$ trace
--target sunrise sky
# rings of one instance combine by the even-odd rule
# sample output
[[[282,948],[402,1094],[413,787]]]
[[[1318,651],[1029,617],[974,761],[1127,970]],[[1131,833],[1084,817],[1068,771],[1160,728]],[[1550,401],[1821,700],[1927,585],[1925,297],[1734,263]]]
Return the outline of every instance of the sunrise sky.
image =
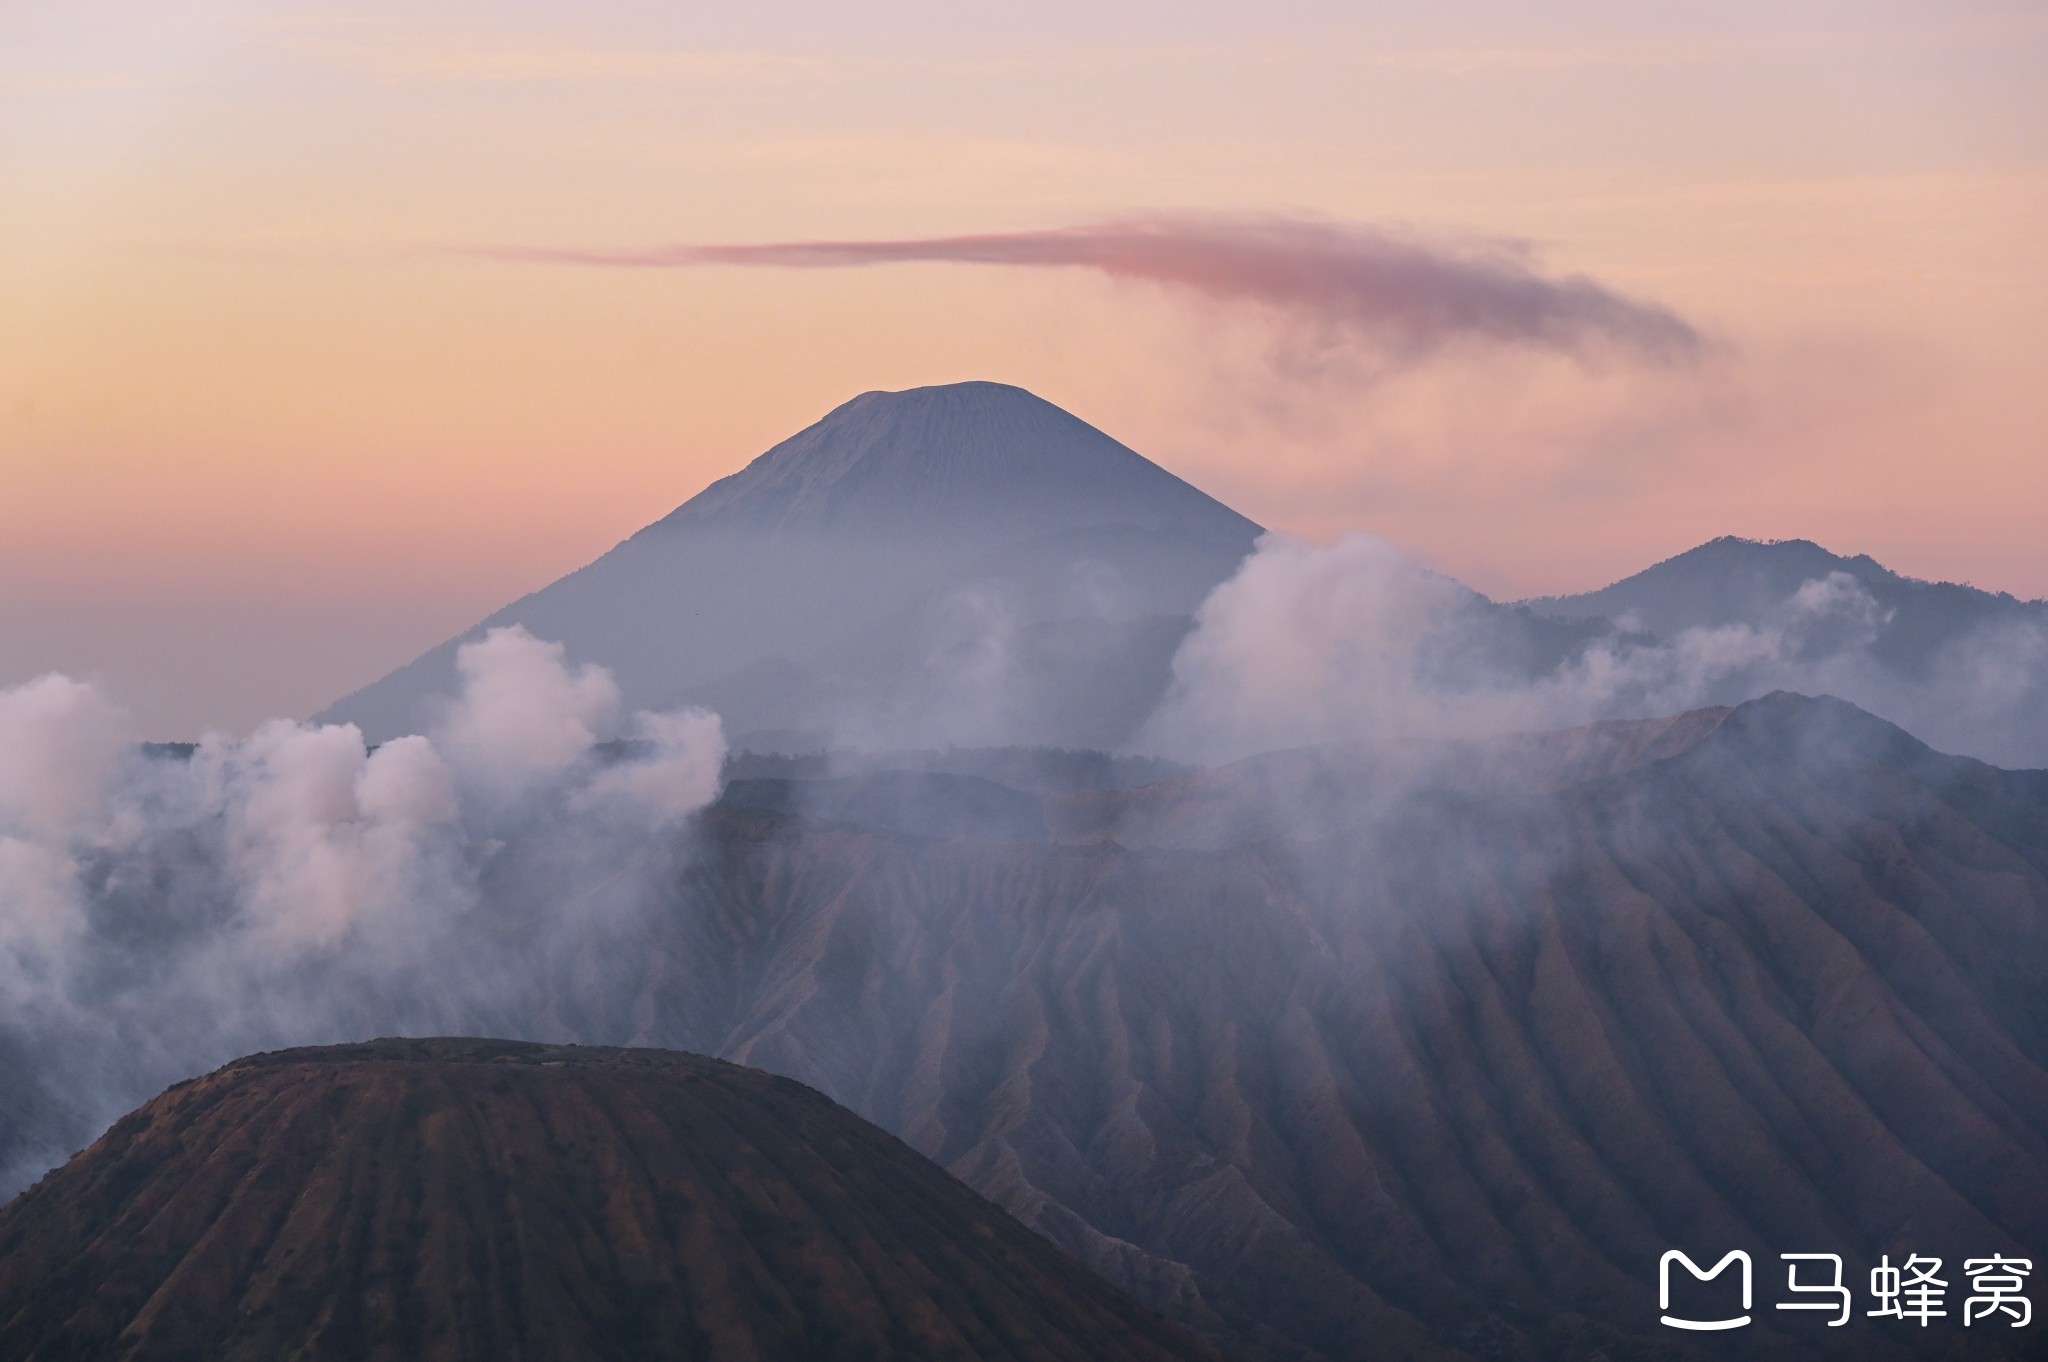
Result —
[[[310,712],[594,556],[857,392],[983,377],[1021,384],[1077,413],[1269,526],[1321,538],[1355,527],[1383,535],[1497,597],[1592,588],[1718,534],[1810,538],[1917,575],[2048,597],[2048,12],[2037,3],[1775,0],[1771,3],[1028,4],[355,3],[0,3],[0,686],[55,669],[103,680],[156,737]],[[678,246],[1024,233],[1140,218],[1352,225],[1452,252],[1511,259],[1677,315],[1704,340],[1685,358],[1482,339],[1402,353],[1295,316],[1287,305],[1074,269],[940,262],[797,270],[723,263],[611,269],[602,260]]]

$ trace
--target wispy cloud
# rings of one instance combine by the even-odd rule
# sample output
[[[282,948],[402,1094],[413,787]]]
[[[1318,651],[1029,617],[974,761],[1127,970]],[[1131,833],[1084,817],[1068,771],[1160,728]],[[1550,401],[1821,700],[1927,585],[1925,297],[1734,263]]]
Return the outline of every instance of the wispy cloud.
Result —
[[[1676,313],[1656,303],[1630,298],[1586,276],[1546,274],[1523,244],[1442,242],[1396,230],[1273,217],[1233,218],[1159,216],[1056,229],[925,238],[674,245],[608,250],[507,246],[465,248],[464,254],[522,263],[626,269],[675,269],[713,266],[832,269],[933,262],[1028,268],[1082,269],[1226,302],[1252,304],[1395,358],[1415,358],[1462,339],[1575,353],[1603,346],[1658,363],[1689,362],[1706,349],[1701,333]]]

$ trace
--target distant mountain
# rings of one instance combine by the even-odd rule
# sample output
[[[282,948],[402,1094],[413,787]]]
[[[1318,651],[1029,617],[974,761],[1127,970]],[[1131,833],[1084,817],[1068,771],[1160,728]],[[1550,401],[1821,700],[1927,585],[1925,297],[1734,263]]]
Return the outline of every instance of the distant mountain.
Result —
[[[1680,705],[1735,704],[1775,690],[1838,696],[1901,726],[1942,750],[1965,754],[2009,768],[2048,767],[2048,601],[2027,601],[1965,585],[1909,579],[1864,556],[1842,557],[1804,540],[1765,542],[1722,537],[1592,593],[1523,602],[1522,609],[1565,625],[1609,628],[1601,675],[1646,680],[1654,708],[1611,705],[1609,713],[1648,712]]]
[[[901,1143],[795,1082],[693,1055],[465,1040],[407,1040],[262,1054],[175,1088],[121,1121],[93,1147],[0,1211],[0,1358],[17,1359],[303,1358],[492,1362],[513,1358],[662,1359],[1113,1359],[1117,1362],[1206,1362],[1210,1350],[1136,1304]]]
[[[990,382],[860,395],[572,575],[510,606],[319,716],[358,723],[375,739],[418,729],[455,685],[454,650],[492,626],[516,624],[567,647],[572,660],[611,667],[633,707],[708,703],[738,732],[784,733],[795,746],[818,745],[821,734],[888,743],[1004,742],[1107,746],[1136,725],[1155,699],[1192,610],[1249,552],[1261,528],[1072,415],[1020,389]]]
[[[1907,676],[1919,676],[1947,648],[1989,628],[2018,622],[2048,628],[2048,601],[2028,601],[1959,584],[1917,580],[1893,572],[1866,555],[1842,557],[1806,540],[1756,541],[1729,536],[1713,540],[1606,587],[1577,595],[1534,599],[1521,603],[1538,614],[1569,620],[1605,619],[1667,639],[1691,629],[1769,622],[1801,588],[1839,574],[1861,587],[1875,607],[1868,650],[1878,662]]]

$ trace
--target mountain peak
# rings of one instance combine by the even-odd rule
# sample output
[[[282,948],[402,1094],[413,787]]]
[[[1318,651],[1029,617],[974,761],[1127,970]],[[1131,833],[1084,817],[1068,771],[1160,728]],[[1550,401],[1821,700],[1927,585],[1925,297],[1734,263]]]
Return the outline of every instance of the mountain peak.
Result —
[[[2021,600],[1958,583],[1925,581],[1896,572],[1867,555],[1842,556],[1806,539],[1755,540],[1723,535],[1607,586],[1587,593],[1525,602],[1533,612],[1561,620],[1604,619],[1669,640],[1691,631],[1741,625],[1756,629],[1784,629],[1783,621],[1808,609],[1798,595],[1807,584],[1835,578],[1848,594],[1830,591],[1818,598],[1822,609],[1845,608],[1848,628],[1803,635],[1798,645],[1804,658],[1860,656],[1896,677],[1918,685],[1946,663],[1978,657],[1985,646],[2025,649],[2048,623],[2048,602]],[[1961,751],[1976,739],[1957,731],[1943,741]]]
[[[1754,618],[1759,610],[1781,601],[1805,583],[1837,573],[1847,574],[1889,608],[1903,601],[1938,602],[1972,616],[2003,606],[2038,606],[1960,583],[1927,581],[1896,572],[1865,553],[1846,557],[1804,538],[1764,540],[1725,535],[1688,549],[1608,586],[1578,595],[1538,598],[1524,603],[1541,613],[1568,618],[1632,615],[1653,630]]]
[[[1744,563],[1760,570],[1787,573],[1803,572],[1809,575],[1831,571],[1847,571],[1859,576],[1874,574],[1889,577],[1897,576],[1867,555],[1844,557],[1808,539],[1752,539],[1726,534],[1652,566],[1641,575],[1685,567]]]
[[[1114,523],[1154,530],[1189,530],[1249,540],[1259,527],[1086,422],[1023,388],[994,382],[974,381],[902,390],[864,392],[691,500],[657,525],[749,530],[993,535],[1060,533]]]
[[[917,406],[997,402],[1020,402],[1044,406],[1053,406],[1024,387],[990,380],[966,380],[954,383],[927,385],[898,390],[876,389],[862,393],[842,404],[835,412],[866,405]]]
[[[575,573],[499,610],[478,626],[328,709],[322,719],[356,723],[378,740],[423,729],[440,698],[457,693],[456,650],[491,628],[518,625],[612,671],[632,707],[702,703],[720,711],[735,731],[817,731],[848,716],[941,704],[902,698],[934,683],[925,665],[974,611],[994,610],[1018,643],[1004,683],[1032,696],[1066,695],[1002,740],[1070,746],[1105,745],[1136,723],[1165,674],[1183,622],[1254,547],[1260,527],[1081,419],[1021,388],[989,381],[860,394]],[[1084,640],[1064,626],[1078,618],[1096,630]]]

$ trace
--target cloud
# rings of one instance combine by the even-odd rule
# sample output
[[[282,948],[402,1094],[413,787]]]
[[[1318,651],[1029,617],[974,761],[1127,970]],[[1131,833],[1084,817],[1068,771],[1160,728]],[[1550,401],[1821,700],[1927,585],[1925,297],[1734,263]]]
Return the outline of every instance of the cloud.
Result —
[[[2048,627],[2005,622],[1966,633],[1935,656],[1923,676],[1902,676],[1877,655],[1886,616],[1862,583],[1840,571],[1809,580],[1751,621],[1688,629],[1666,639],[1625,632],[1541,642],[1542,623],[1521,610],[1499,607],[1380,540],[1354,533],[1327,547],[1269,534],[1234,577],[1211,593],[1174,658],[1170,691],[1132,745],[1138,751],[1209,764],[1264,751],[1342,741],[1392,744],[1414,739],[1465,738],[1575,726],[1607,718],[1667,715],[1783,690],[1838,696],[1890,720],[1937,747],[2011,767],[2048,763]]]
[[[369,752],[354,726],[305,726],[282,720],[268,723],[243,742],[211,741],[194,759],[195,774],[217,793],[211,803],[225,827],[225,875],[242,911],[233,938],[244,954],[291,961],[352,945],[380,950],[398,937],[417,938],[474,897],[473,880],[459,864],[460,809],[449,769],[425,738],[404,738]]]
[[[1273,217],[1152,216],[1069,228],[929,238],[681,245],[615,250],[508,247],[471,248],[462,253],[506,261],[627,269],[722,267],[833,269],[934,262],[1029,268],[1087,269],[1119,281],[1140,282],[1217,301],[1256,305],[1336,343],[1358,344],[1393,359],[1415,360],[1456,342],[1474,341],[1583,355],[1604,348],[1657,364],[1689,363],[1709,348],[1699,330],[1664,306],[1630,298],[1582,275],[1553,275],[1541,270],[1526,245],[1435,241],[1407,231]]]
[[[1425,648],[1441,631],[1478,618],[1484,602],[1375,537],[1351,534],[1328,548],[1269,534],[1233,578],[1216,589],[1197,613],[1196,626],[1175,657],[1172,689],[1135,744],[1141,749],[1209,761],[1331,740],[1385,738],[1438,731],[1446,724],[1445,699],[1426,677]]]
[[[436,731],[369,747],[355,726],[272,720],[245,737],[211,736],[188,755],[150,755],[134,743],[126,716],[90,685],[54,675],[0,693],[0,1051],[13,1051],[38,1091],[7,1094],[22,1110],[56,1112],[71,1125],[31,1132],[33,1146],[0,1147],[0,1197],[161,1086],[252,1050],[376,1035],[479,1028],[546,1030],[546,997],[567,961],[602,979],[601,935],[640,919],[691,844],[685,819],[717,797],[726,749],[719,718],[700,710],[636,714],[625,749],[602,742],[618,719],[618,688],[602,667],[571,667],[562,649],[519,630],[494,630],[460,653],[461,688]]]
[[[637,718],[635,735],[644,753],[600,771],[577,797],[578,808],[620,811],[658,824],[672,821],[712,802],[718,794],[726,745],[719,715],[699,709],[668,713],[643,713]]]
[[[55,833],[93,809],[131,738],[126,717],[93,687],[54,673],[0,693],[0,778],[0,832]]]
[[[85,899],[79,884],[74,842],[106,826],[105,799],[133,742],[128,717],[90,685],[54,673],[0,692],[0,1003],[18,1003],[40,994],[88,928]]]
[[[622,700],[617,685],[605,669],[587,665],[571,671],[561,644],[536,639],[521,626],[491,629],[484,638],[460,647],[456,666],[463,679],[463,693],[445,711],[434,733],[435,741],[488,786],[512,795],[533,781],[555,776],[586,754],[615,721]]]

